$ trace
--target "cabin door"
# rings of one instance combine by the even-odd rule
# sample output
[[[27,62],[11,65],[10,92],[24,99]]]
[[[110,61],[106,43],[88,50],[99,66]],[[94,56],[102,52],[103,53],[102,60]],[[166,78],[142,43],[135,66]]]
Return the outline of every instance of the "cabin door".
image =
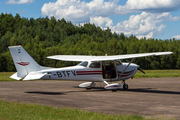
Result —
[[[117,76],[116,62],[114,61],[102,61],[102,66],[103,78],[106,79],[110,79],[118,77]]]

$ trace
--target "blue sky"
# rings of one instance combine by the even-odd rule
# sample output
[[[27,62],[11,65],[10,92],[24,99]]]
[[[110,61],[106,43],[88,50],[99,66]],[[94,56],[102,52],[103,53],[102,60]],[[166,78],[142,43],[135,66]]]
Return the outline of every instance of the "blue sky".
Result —
[[[180,39],[180,0],[1,0],[0,5],[0,13],[7,13],[11,14],[15,16],[17,12],[22,17],[29,18],[33,18],[35,19],[40,17],[44,17],[48,16],[49,18],[53,15],[56,19],[60,19],[64,18],[69,21],[72,21],[73,24],[83,24],[88,22],[93,23],[97,26],[102,27],[100,28],[105,29],[108,27],[112,30],[112,32],[123,33],[128,36],[132,34],[136,35],[139,38],[143,37],[150,38],[165,39],[169,39],[173,38]]]

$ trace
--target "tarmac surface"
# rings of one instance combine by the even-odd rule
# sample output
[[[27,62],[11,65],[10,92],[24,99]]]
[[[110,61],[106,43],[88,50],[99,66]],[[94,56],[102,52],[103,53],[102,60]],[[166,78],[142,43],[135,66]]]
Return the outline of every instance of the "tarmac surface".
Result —
[[[79,88],[78,85],[84,81],[42,81],[44,80],[36,81],[26,81],[4,82],[0,82],[0,99],[7,101],[10,101],[24,103],[37,104],[55,107],[59,108],[64,107],[76,108],[89,111],[96,112],[111,114],[132,114],[141,115],[146,117],[153,116],[163,116],[163,118],[171,118],[176,117],[174,118],[180,119],[180,77],[173,78],[144,78],[132,79],[125,81],[129,86],[128,92],[123,90],[124,89],[119,89],[116,93],[109,90],[105,90],[103,87],[106,85],[103,82],[99,83],[97,81],[95,88],[88,90],[84,88]]]

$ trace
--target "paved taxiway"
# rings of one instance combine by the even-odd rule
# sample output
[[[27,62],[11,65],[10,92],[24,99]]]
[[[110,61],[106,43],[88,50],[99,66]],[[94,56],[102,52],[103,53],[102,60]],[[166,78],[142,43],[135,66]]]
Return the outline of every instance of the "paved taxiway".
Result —
[[[0,82],[0,99],[7,101],[12,101],[26,103],[38,104],[56,107],[67,107],[84,109],[84,110],[96,112],[101,112],[111,114],[136,114],[146,116],[164,116],[169,118],[174,117],[180,118],[180,80],[179,76],[174,78],[144,78],[132,79],[125,81],[129,86],[129,90],[125,92],[122,88],[116,92],[113,92],[108,90],[104,90],[103,88],[105,84],[103,83],[97,83],[96,87],[91,90],[87,90],[83,88],[78,88],[78,86],[82,81],[75,82],[69,81],[26,81],[4,82]]]

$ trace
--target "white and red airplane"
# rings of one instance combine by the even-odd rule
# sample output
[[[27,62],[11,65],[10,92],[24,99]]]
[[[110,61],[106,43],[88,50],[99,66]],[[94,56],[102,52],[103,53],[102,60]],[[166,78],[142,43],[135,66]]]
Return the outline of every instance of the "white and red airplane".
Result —
[[[79,87],[83,87],[87,89],[90,89],[95,86],[95,82],[103,82],[107,85],[103,88],[108,89],[109,89],[113,91],[117,91],[121,86],[121,84],[117,83],[113,83],[109,84],[108,82],[121,81],[123,82],[123,89],[126,90],[128,89],[128,85],[125,82],[126,79],[132,78],[139,68],[139,65],[134,64],[132,63],[134,59],[140,57],[152,56],[169,55],[173,53],[171,52],[156,52],[152,53],[130,54],[125,55],[101,56],[96,56],[74,55],[57,55],[46,57],[48,58],[57,60],[70,61],[82,61],[78,65],[70,67],[58,68],[52,68],[40,66],[23,48],[23,47],[19,45],[20,46],[10,46],[9,49],[13,59],[17,72],[11,76],[9,77],[18,80],[22,79],[25,80],[35,80],[39,79],[48,80],[67,80],[82,81],[86,81],[86,82],[79,85]],[[123,63],[119,60],[121,59],[131,59],[129,58],[133,59],[128,63]]]

